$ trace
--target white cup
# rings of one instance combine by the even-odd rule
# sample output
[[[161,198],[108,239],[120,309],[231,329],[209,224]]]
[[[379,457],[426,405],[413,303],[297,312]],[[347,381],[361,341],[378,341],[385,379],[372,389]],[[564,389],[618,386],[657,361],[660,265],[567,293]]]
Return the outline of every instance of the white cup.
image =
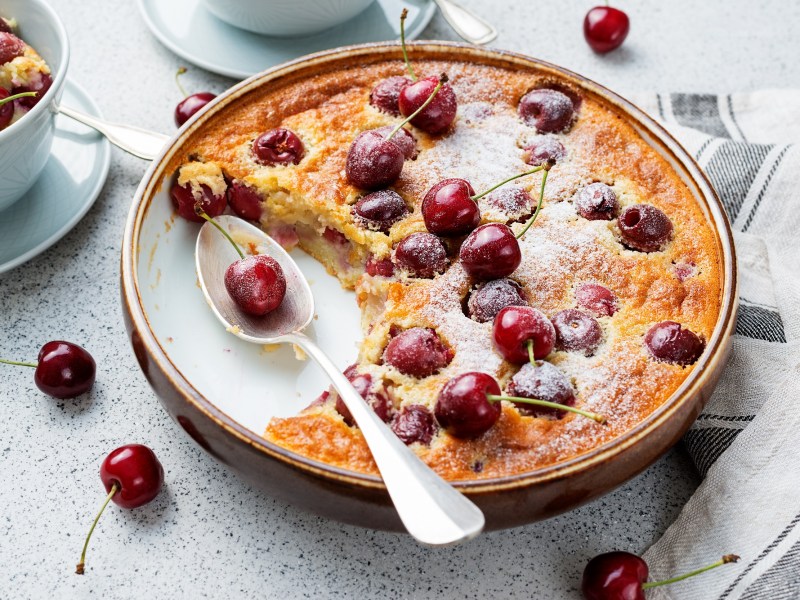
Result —
[[[218,18],[236,27],[261,34],[284,37],[308,35],[322,31],[349,20],[367,8],[374,0],[202,0],[207,9]]]
[[[60,100],[64,87],[69,59],[69,43],[65,28],[57,15],[44,0],[0,0],[0,15],[17,20],[21,38],[37,51],[50,67],[53,82],[50,88],[34,107],[20,119],[0,132],[0,210],[4,209],[23,197],[35,182],[48,160],[55,130],[55,107]]]

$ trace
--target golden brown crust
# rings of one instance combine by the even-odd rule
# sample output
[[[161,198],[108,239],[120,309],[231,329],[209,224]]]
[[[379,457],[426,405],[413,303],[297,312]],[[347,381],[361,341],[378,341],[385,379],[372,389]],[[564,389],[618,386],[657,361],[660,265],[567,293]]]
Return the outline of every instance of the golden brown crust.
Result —
[[[387,257],[393,245],[410,233],[425,230],[419,206],[427,188],[443,177],[468,177],[477,191],[525,168],[523,147],[538,134],[521,123],[515,111],[520,97],[530,89],[554,83],[540,72],[455,62],[417,61],[416,68],[425,74],[447,71],[459,100],[459,114],[452,130],[437,138],[410,128],[418,141],[419,157],[407,163],[395,187],[413,211],[386,234],[366,230],[351,218],[350,206],[362,193],[348,184],[344,175],[346,152],[358,132],[399,121],[368,105],[370,89],[385,76],[402,74],[402,63],[385,61],[292,81],[244,100],[195,135],[192,145],[194,158],[220,164],[227,175],[257,187],[267,197],[265,227],[274,221],[299,223],[300,243],[356,290],[359,304],[365,311],[365,337],[358,363],[384,386],[397,408],[417,403],[433,408],[439,389],[451,377],[470,370],[488,371],[504,386],[518,368],[501,360],[491,347],[491,323],[477,323],[465,316],[461,305],[474,284],[457,262],[435,280],[359,276],[367,256]],[[573,381],[578,405],[608,416],[605,427],[573,414],[559,420],[523,417],[508,403],[497,426],[475,441],[457,440],[440,431],[428,448],[414,444],[420,455],[448,480],[495,477],[523,472],[566,460],[613,439],[646,418],[678,388],[693,369],[655,361],[645,351],[642,337],[653,323],[672,319],[708,339],[718,319],[721,300],[720,258],[714,232],[692,195],[668,163],[651,148],[613,107],[594,97],[583,97],[576,123],[568,133],[557,136],[567,150],[567,157],[550,171],[542,214],[520,243],[524,261],[512,277],[522,285],[531,304],[549,316],[562,309],[575,307],[575,286],[583,282],[599,283],[614,291],[620,301],[619,313],[599,319],[605,336],[594,357],[556,351],[547,358]],[[272,420],[265,434],[269,440],[312,459],[370,474],[376,470],[359,430],[347,426],[329,401],[292,418]],[[643,202],[664,210],[674,225],[674,237],[663,251],[648,254],[629,250],[619,243],[616,222],[579,219],[571,202],[581,187],[596,180],[612,185],[623,207]],[[436,375],[418,381],[380,363],[392,327],[432,326],[456,353],[452,363]],[[297,167],[261,167],[249,155],[250,142],[262,131],[278,126],[292,128],[306,144],[306,155]],[[315,240],[327,227],[343,233],[351,243],[344,256]],[[517,183],[535,195],[541,180],[537,174]],[[682,282],[676,275],[675,265],[693,265],[694,275]],[[498,214],[482,202],[483,221],[499,220]],[[190,157],[176,158],[175,168]]]

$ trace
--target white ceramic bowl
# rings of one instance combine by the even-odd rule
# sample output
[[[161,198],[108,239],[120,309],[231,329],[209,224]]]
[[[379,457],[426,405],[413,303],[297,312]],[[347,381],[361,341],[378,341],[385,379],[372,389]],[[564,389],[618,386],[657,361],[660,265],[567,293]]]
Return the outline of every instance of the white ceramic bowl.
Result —
[[[354,17],[368,7],[374,0],[202,0],[209,11],[220,19],[239,28],[261,34],[284,37],[313,34],[340,24]]]
[[[4,209],[23,197],[35,182],[48,160],[55,130],[55,107],[60,100],[64,87],[69,59],[69,44],[66,31],[60,19],[45,0],[0,0],[0,15],[18,20],[20,37],[41,55],[50,67],[53,84],[32,110],[17,122],[0,132],[0,210]]]

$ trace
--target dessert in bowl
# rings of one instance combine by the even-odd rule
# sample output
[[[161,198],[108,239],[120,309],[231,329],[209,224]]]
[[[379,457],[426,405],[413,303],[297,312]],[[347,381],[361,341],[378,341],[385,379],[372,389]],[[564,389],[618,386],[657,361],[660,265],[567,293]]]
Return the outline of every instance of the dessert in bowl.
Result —
[[[155,302],[141,296],[156,219],[171,193],[177,204],[229,200],[232,208],[289,245],[297,244],[353,290],[361,310],[363,338],[354,367],[348,373],[400,437],[485,510],[489,528],[523,523],[568,509],[614,487],[649,464],[688,428],[716,380],[728,349],[735,303],[735,275],[730,232],[715,194],[692,161],[667,134],[623,99],[569,72],[515,54],[485,51],[451,44],[420,44],[411,49],[416,71],[424,76],[446,72],[457,102],[455,120],[440,132],[430,134],[413,123],[405,128],[409,143],[399,179],[374,192],[354,185],[348,171],[350,144],[363,131],[398,125],[401,119],[375,99],[375,87],[390,77],[403,77],[402,57],[397,44],[360,47],[325,53],[266,72],[229,91],[192,122],[143,180],[127,230],[122,263],[125,307],[138,358],[168,409],[200,444],[271,491],[324,514],[372,526],[397,527],[384,491],[357,426],[326,392],[305,408],[280,411],[265,421],[263,437],[223,414],[169,360],[173,348],[162,342],[144,314],[153,314]],[[540,410],[510,401],[497,402],[496,421],[476,434],[454,428],[440,407],[451,381],[477,371],[492,379],[494,395],[548,399],[605,416],[605,424],[563,410]],[[536,214],[536,221],[518,240],[521,259],[509,272],[475,270],[465,248],[478,225],[508,224],[516,234]],[[444,179],[462,178],[472,184],[467,196],[479,217],[466,230],[439,225],[426,208],[426,197]],[[551,340],[528,332],[520,340],[535,339],[532,360],[506,352],[497,319],[514,312],[537,311]],[[550,171],[538,171],[478,199],[470,200],[498,182],[549,160]],[[173,223],[160,244],[191,235],[189,223]],[[548,174],[541,210],[535,209],[545,172]],[[664,351],[677,339],[682,352]]]

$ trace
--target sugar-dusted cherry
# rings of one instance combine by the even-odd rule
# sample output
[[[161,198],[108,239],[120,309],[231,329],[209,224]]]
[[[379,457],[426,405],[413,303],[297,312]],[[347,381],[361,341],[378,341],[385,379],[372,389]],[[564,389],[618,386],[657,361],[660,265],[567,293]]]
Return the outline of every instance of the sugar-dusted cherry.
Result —
[[[209,103],[216,98],[216,95],[208,92],[200,92],[188,95],[180,82],[180,76],[186,72],[186,67],[180,67],[177,72],[175,78],[176,83],[184,98],[175,108],[174,117],[176,125],[180,127],[199,111]]]
[[[500,311],[495,318],[492,333],[494,345],[497,350],[504,359],[512,363],[523,364],[530,360],[530,352],[529,348],[532,343],[532,354],[535,359],[543,359],[552,352],[555,342],[555,329],[547,317],[540,310],[527,306],[507,306]]]
[[[690,572],[658,582],[648,582],[649,570],[648,566],[642,558],[629,552],[617,551],[601,554],[590,560],[584,570],[581,585],[581,590],[586,600],[645,600],[645,590],[681,581],[726,564],[738,562],[739,556],[731,554],[723,556],[719,561]]]
[[[394,273],[394,265],[391,258],[378,259],[373,256],[370,256],[365,265],[365,270],[368,275],[373,276],[391,277]]]
[[[580,189],[577,194],[574,201],[575,207],[579,215],[588,220],[605,220],[609,221],[616,217],[619,211],[619,203],[616,195],[612,188],[604,183],[596,182],[588,185]]]
[[[247,220],[256,221],[260,221],[262,214],[262,205],[263,199],[256,189],[240,181],[233,181],[228,187],[226,192],[228,204],[234,212],[240,217]]]
[[[446,131],[455,119],[457,108],[457,99],[452,87],[448,84],[444,84],[439,92],[430,104],[421,109],[440,81],[439,77],[433,76],[418,80],[402,89],[398,104],[401,114],[408,116],[417,113],[410,121],[412,125],[430,134],[437,134]]]
[[[76,574],[84,574],[86,553],[94,528],[109,502],[113,501],[122,508],[131,509],[147,504],[157,497],[163,485],[164,474],[162,466],[154,452],[146,446],[139,444],[130,444],[118,448],[109,453],[101,465],[100,478],[107,492],[107,496],[86,537],[80,560],[76,567]]]
[[[441,274],[447,269],[449,262],[446,249],[442,241],[436,236],[430,233],[421,232],[411,234],[399,242],[393,251],[393,261],[400,270],[413,277],[422,278],[432,278],[437,274]]]
[[[585,39],[591,48],[598,53],[607,53],[621,46],[629,32],[630,24],[628,15],[623,10],[607,6],[597,6],[589,10],[585,17],[583,26]]]
[[[215,194],[207,184],[201,184],[198,190],[196,185],[188,183],[181,185],[176,181],[171,188],[170,195],[174,206],[179,215],[185,219],[194,222],[202,222],[203,220],[194,209],[198,206],[212,218],[221,215],[227,206],[227,193]]]
[[[576,351],[589,356],[593,354],[602,340],[602,330],[597,320],[588,314],[578,309],[566,309],[556,313],[551,320],[556,332],[556,348],[567,352]]]
[[[539,136],[524,149],[524,158],[527,163],[531,165],[536,166],[551,162],[555,165],[566,157],[566,150],[562,143],[554,137],[549,136]]]
[[[357,365],[352,365],[345,370],[344,374],[366,402],[371,406],[376,414],[382,421],[387,422],[391,420],[393,409],[393,404],[382,386],[374,382],[370,374],[358,372]],[[342,416],[345,423],[352,427],[356,424],[349,410],[339,395],[334,392],[336,398],[335,405],[336,410]]]
[[[499,311],[508,306],[527,306],[528,304],[521,287],[517,282],[506,278],[483,282],[470,294],[467,303],[468,315],[474,320],[481,323],[493,321]]]
[[[656,207],[648,204],[637,204],[626,208],[618,218],[618,223],[621,239],[624,245],[634,250],[645,252],[653,252],[660,251],[672,236],[673,226],[668,216],[662,211]]]
[[[25,54],[26,44],[19,38],[11,32],[0,32],[0,65],[3,65]]]
[[[34,368],[34,381],[37,387],[44,393],[52,397],[60,399],[68,399],[76,397],[89,391],[93,386],[96,375],[96,364],[90,353],[80,346],[70,342],[57,340],[45,343],[39,351],[37,363],[15,361],[0,359],[0,363]]]
[[[413,327],[399,333],[390,340],[385,349],[383,355],[383,362],[393,367],[403,374],[418,378],[424,378],[432,375],[448,365],[452,359],[452,351],[446,347],[439,336],[433,329],[421,327]]]
[[[260,134],[254,141],[252,147],[253,156],[258,163],[267,166],[298,164],[305,155],[305,147],[299,136],[294,132],[286,128],[275,128]]]
[[[406,444],[419,443],[423,445],[429,445],[437,429],[434,417],[430,410],[422,405],[414,404],[403,407],[396,415],[391,422],[391,430]]]
[[[619,308],[617,296],[609,289],[601,285],[593,283],[585,283],[578,286],[575,292],[576,302],[579,307],[593,314],[598,317],[611,316],[615,314]]]
[[[378,190],[362,197],[354,204],[352,212],[358,222],[368,229],[384,233],[388,233],[392,225],[401,220],[409,214],[408,208],[402,197],[396,192],[392,190]]]
[[[506,389],[507,394],[516,398],[535,399],[548,402],[551,406],[538,406],[523,402],[514,402],[522,414],[539,417],[562,418],[568,407],[574,407],[575,401],[574,391],[570,382],[564,373],[551,363],[544,361],[538,361],[534,363],[526,362],[512,378]]]
[[[403,76],[391,76],[380,81],[372,90],[370,94],[370,104],[383,112],[396,116],[400,115],[400,110],[398,104],[400,94],[403,89],[412,83],[412,80]]]
[[[460,247],[459,255],[462,266],[467,273],[478,280],[496,279],[506,277],[515,271],[521,262],[522,256],[518,241],[514,234],[507,225],[498,223],[488,223],[478,227],[469,234]]]
[[[507,219],[506,224],[521,221],[529,217],[533,209],[534,203],[533,199],[527,190],[519,186],[509,186],[498,189],[492,192],[485,197],[485,203],[490,207],[503,214]]]
[[[413,160],[418,156],[417,143],[412,133],[411,134],[405,127],[398,129],[391,139],[400,149],[403,155],[406,160]],[[373,130],[386,137],[396,128],[393,126],[384,126]]]
[[[553,89],[542,88],[532,90],[523,96],[519,102],[518,111],[523,121],[528,125],[535,128],[539,133],[560,133],[569,129],[575,118],[575,107],[571,98],[563,92]]]
[[[644,342],[650,354],[657,360],[685,366],[695,363],[702,354],[705,348],[705,341],[695,333],[673,321],[663,321],[652,326],[645,335]]]

